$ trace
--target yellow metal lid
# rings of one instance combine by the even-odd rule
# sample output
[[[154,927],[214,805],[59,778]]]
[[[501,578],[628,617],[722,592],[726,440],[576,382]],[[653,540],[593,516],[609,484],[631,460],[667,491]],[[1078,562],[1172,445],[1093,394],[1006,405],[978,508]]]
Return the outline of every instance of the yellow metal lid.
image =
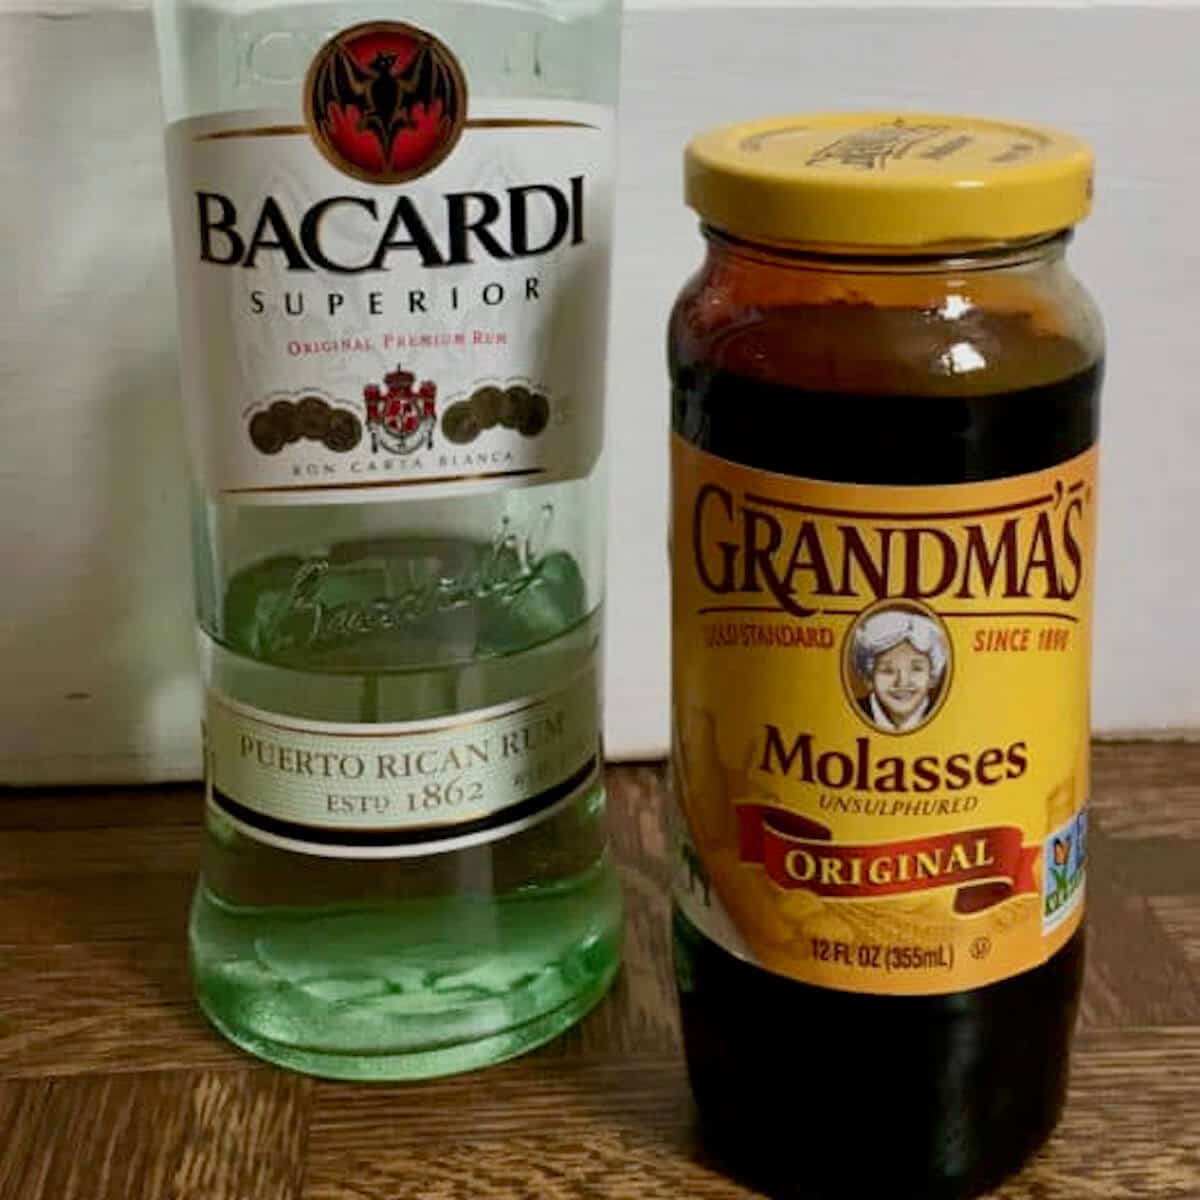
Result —
[[[1035,126],[962,116],[917,113],[873,112],[788,115],[726,126],[701,133],[690,142],[685,155],[685,198],[708,225],[752,240],[840,247],[927,248],[987,244],[1053,233],[1078,223],[1090,210],[1094,161],[1089,146],[1071,135]]]

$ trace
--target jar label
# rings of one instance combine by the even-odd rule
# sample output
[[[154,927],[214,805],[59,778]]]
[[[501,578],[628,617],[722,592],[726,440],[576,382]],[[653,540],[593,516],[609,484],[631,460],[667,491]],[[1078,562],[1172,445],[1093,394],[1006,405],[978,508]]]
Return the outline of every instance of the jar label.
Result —
[[[564,686],[544,695],[428,721],[368,724],[318,722],[261,711],[212,689],[208,695],[206,729],[206,786],[209,808],[250,838],[306,854],[359,858],[427,855],[504,838],[545,818],[596,783],[600,766],[598,689],[594,664]]]
[[[612,120],[604,106],[561,101],[467,99],[468,81],[452,52],[433,35],[400,22],[372,22],[337,34],[315,57],[293,110],[248,110],[175,122],[167,132],[169,176],[180,306],[182,384],[195,474],[209,493],[243,503],[355,503],[454,494],[580,478],[590,473],[600,453],[612,192]]]
[[[941,994],[981,986],[1033,968],[1066,944],[1082,920],[1089,776],[1089,687],[1096,450],[1036,474],[951,486],[896,487],[820,482],[751,469],[703,452],[676,435],[673,442],[673,620],[674,758],[679,817],[675,896],[684,913],[702,931],[732,952],[783,975],[830,988],[880,994]]]

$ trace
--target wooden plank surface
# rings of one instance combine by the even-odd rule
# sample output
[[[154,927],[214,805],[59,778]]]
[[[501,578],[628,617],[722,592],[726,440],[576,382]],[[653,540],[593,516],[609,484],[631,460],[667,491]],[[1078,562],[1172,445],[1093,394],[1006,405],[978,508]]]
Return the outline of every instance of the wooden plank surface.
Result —
[[[666,850],[661,820],[665,773],[657,766],[611,770],[613,838],[622,871],[628,910],[626,966],[611,996],[576,1029],[527,1058],[468,1076],[409,1086],[361,1086],[310,1080],[255,1063],[224,1043],[198,1016],[189,997],[184,931],[199,842],[196,789],[46,794],[0,794],[0,1200],[677,1200],[721,1200],[752,1195],[717,1172],[700,1146],[679,1047],[667,937]],[[1090,957],[1070,1104],[1061,1129],[1032,1166],[995,1194],[996,1200],[1198,1200],[1200,1196],[1200,746],[1125,743],[1097,747],[1093,812]]]

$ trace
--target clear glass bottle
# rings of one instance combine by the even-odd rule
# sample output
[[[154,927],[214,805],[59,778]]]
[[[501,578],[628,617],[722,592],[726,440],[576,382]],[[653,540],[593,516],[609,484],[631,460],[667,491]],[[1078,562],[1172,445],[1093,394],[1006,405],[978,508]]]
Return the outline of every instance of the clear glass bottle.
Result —
[[[402,1079],[466,1070],[518,1054],[562,1031],[602,997],[619,966],[620,896],[606,844],[598,722],[603,555],[602,408],[618,12],[616,3],[411,3],[400,16],[382,3],[209,4],[163,0],[155,6],[168,133],[184,381],[196,486],[194,533],[198,617],[209,698],[207,726],[208,833],[189,937],[197,997],[210,1020],[241,1048],[286,1066],[328,1077]]]

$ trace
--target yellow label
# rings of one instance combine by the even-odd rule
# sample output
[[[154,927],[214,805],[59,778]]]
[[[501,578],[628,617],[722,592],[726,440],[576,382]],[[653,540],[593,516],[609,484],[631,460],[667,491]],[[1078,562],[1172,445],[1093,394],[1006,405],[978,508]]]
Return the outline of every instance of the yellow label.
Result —
[[[982,986],[1037,966],[1065,944],[1082,920],[1089,762],[1089,687],[1096,450],[1042,472],[980,483],[931,487],[883,487],[812,481],[746,468],[702,451],[676,436],[673,445],[673,668],[676,786],[683,821],[675,897],[694,924],[728,949],[775,972],[822,986],[869,993],[936,994]]]

